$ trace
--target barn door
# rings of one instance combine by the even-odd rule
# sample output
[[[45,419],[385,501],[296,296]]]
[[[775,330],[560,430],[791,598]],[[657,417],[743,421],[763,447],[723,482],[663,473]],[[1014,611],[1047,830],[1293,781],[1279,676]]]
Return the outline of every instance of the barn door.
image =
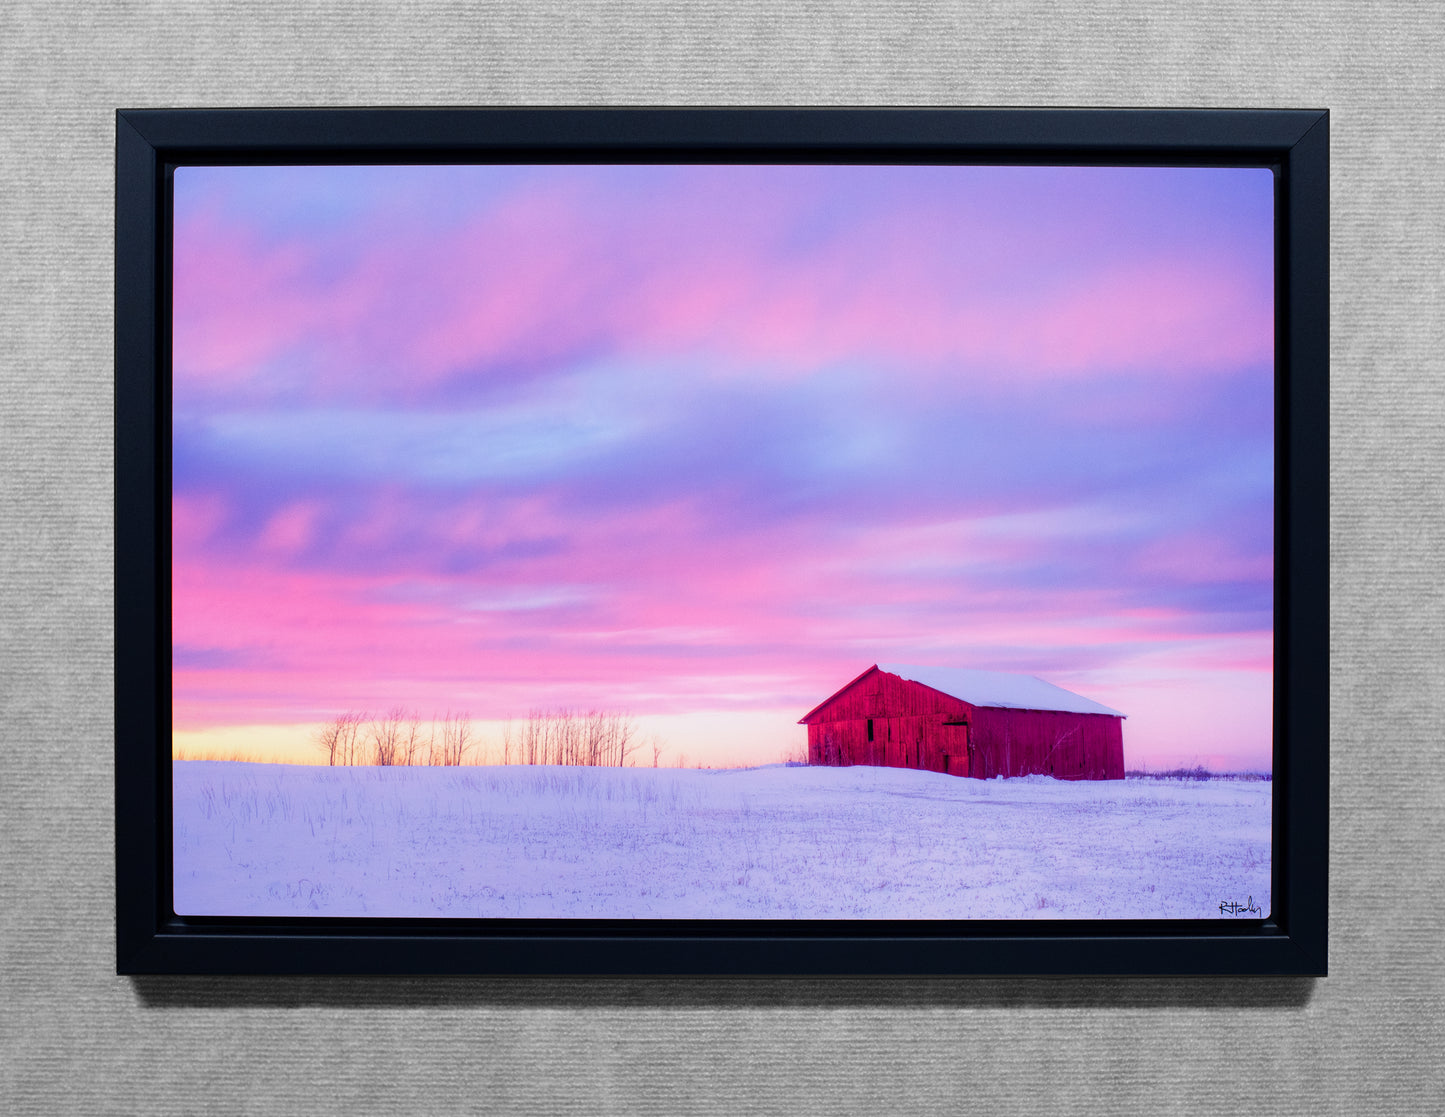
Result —
[[[977,778],[981,778],[980,764],[975,754],[974,741],[970,726],[965,722],[950,723],[952,736],[951,745],[955,760],[951,766],[957,775]]]
[[[942,728],[943,738],[943,769],[946,773],[962,777],[975,775],[971,732],[967,723],[955,721],[945,721]]]

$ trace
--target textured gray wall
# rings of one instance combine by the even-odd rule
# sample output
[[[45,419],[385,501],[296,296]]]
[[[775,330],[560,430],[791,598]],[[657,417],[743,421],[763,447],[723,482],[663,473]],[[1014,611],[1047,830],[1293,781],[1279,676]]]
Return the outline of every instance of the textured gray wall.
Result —
[[[1339,0],[1168,0],[1155,4],[997,0],[988,3],[575,0],[485,3],[113,2],[14,0],[0,9],[0,605],[0,952],[0,1108],[12,1112],[201,1113],[534,1111],[601,1113],[967,1111],[1342,1113],[1437,1111],[1445,1092],[1442,857],[1445,474],[1445,85],[1445,23],[1436,4]],[[1333,110],[1332,975],[1321,981],[124,980],[113,976],[111,345],[113,110],[122,105],[510,104],[1319,105]]]

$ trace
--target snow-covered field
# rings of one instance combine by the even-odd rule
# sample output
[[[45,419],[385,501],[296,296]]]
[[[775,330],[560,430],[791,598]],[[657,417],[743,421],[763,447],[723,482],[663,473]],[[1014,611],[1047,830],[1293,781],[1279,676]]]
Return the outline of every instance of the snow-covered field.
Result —
[[[1270,911],[1270,782],[1139,780],[1070,783],[1039,776],[986,782],[900,769],[783,767],[725,770],[524,767],[338,768],[178,760],[174,765],[175,908],[179,914],[359,916],[683,918],[1220,918],[1226,900]]]

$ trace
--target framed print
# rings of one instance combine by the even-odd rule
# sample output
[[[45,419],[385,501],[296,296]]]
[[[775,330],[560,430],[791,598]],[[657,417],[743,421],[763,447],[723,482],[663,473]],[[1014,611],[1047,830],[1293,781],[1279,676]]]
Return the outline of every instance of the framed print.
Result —
[[[1327,822],[1327,114],[1319,110],[123,110],[117,116],[117,934],[121,973],[1325,973]]]

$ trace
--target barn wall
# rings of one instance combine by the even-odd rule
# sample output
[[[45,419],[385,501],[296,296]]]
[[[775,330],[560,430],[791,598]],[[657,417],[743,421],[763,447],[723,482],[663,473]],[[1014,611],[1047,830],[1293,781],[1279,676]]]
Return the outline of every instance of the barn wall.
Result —
[[[809,763],[822,765],[869,765],[913,768],[967,775],[967,730],[961,726],[945,725],[944,721],[959,715],[934,714],[905,717],[874,718],[874,739],[870,742],[867,736],[868,719],[860,718],[809,724]]]
[[[946,721],[967,719],[971,707],[962,701],[916,683],[875,670],[838,694],[808,716],[809,762],[813,764],[859,764],[915,768],[966,775],[965,730],[944,725]],[[867,722],[874,721],[874,740],[868,742]]]
[[[1040,711],[1027,711],[979,707],[974,710],[974,741],[977,752],[977,774],[983,777],[1046,774],[1062,779],[1124,779],[1121,718],[1106,715]]]

